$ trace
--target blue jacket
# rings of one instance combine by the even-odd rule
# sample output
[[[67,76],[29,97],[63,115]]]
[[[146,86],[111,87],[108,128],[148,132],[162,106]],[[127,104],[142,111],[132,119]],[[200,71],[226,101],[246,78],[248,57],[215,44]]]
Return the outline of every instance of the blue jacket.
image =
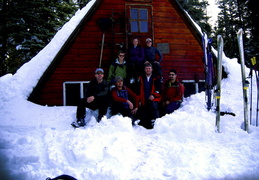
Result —
[[[154,63],[154,61],[158,61],[160,64],[163,58],[163,56],[159,50],[155,47],[151,46],[152,47],[148,47],[144,48],[145,58],[145,59],[151,63]],[[160,56],[159,57],[159,59],[156,59],[156,55]]]
[[[136,64],[143,63],[144,63],[145,59],[144,49],[140,46],[135,47],[137,48],[131,47],[133,48],[130,48],[129,52],[130,56],[130,59],[132,63],[138,63]]]

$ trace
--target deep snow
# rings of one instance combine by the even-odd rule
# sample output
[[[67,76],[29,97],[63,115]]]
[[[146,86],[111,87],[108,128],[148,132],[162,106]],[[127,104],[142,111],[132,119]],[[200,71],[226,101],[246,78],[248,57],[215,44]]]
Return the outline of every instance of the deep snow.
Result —
[[[227,115],[221,117],[221,133],[215,132],[215,112],[207,111],[205,105],[205,96],[204,92],[186,98],[180,109],[157,120],[154,129],[148,130],[140,126],[131,127],[130,119],[119,116],[104,117],[100,123],[96,123],[95,117],[96,113],[87,109],[89,122],[85,128],[73,129],[70,124],[75,118],[76,107],[51,107],[37,105],[26,100],[38,80],[70,33],[90,7],[94,0],[89,5],[80,11],[59,31],[51,42],[34,58],[23,66],[13,75],[9,74],[0,78],[0,169],[1,179],[10,180],[43,180],[49,177],[53,177],[63,174],[71,175],[80,180],[93,179],[152,179],[156,180],[167,179],[259,179],[259,127],[251,126],[249,134],[242,129],[243,123],[243,102],[241,78],[241,69],[236,59],[223,58],[223,65],[229,77],[222,81],[221,111],[235,112],[235,117]],[[253,84],[253,109],[255,109],[256,84],[254,79]],[[252,124],[255,124],[255,110],[253,120]]]

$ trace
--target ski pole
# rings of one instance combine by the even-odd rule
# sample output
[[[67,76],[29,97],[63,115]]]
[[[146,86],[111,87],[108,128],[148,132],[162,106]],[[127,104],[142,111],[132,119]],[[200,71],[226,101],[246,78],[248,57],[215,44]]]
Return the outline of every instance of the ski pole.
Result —
[[[252,87],[253,75],[253,71],[251,66],[250,71],[251,82],[250,95],[250,126],[252,123],[252,99],[253,101],[252,96]]]
[[[255,72],[256,79],[257,89],[257,100],[256,115],[256,126],[258,126],[258,111],[259,111],[258,107],[259,93],[259,83],[258,85],[259,81],[258,83],[258,77],[256,69],[256,57],[255,57],[251,58],[251,60],[252,66]]]

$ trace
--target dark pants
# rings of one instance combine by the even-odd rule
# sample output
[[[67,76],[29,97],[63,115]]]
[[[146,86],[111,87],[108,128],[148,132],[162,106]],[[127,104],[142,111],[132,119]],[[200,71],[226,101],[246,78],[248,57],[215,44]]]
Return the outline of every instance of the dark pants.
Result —
[[[168,114],[173,112],[179,108],[181,104],[181,103],[177,101],[173,101],[175,102],[172,102],[166,106],[165,113]]]
[[[128,65],[128,73],[127,71],[128,77],[132,78],[133,77],[138,77],[142,75],[143,75],[144,71],[144,66],[143,62],[129,62]]]
[[[84,118],[85,118],[86,112],[86,107],[92,110],[94,110],[99,109],[99,113],[97,121],[99,122],[104,115],[106,115],[109,102],[108,96],[102,96],[100,97],[96,97],[94,101],[90,103],[87,102],[86,98],[84,98],[80,99],[80,100],[77,107],[77,113],[76,115],[77,119]]]
[[[115,115],[119,113],[123,115],[122,116],[130,117],[133,121],[133,116],[131,112],[131,111],[128,106],[126,106],[122,103],[113,103],[112,106],[112,115]]]
[[[140,113],[138,115],[140,119],[140,123],[139,124],[148,129],[152,129],[153,128],[153,124],[152,120],[154,120],[160,117],[159,108],[159,102],[149,101],[151,100],[146,100],[146,102],[145,106],[140,107],[138,112]]]
[[[154,71],[154,75],[155,74],[161,78],[162,76],[162,69],[160,65],[161,64],[155,63],[151,63],[153,67]]]

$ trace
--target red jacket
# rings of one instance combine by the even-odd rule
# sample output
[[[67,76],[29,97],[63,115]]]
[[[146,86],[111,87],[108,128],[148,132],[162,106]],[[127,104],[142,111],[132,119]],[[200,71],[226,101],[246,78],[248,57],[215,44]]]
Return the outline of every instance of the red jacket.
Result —
[[[138,106],[138,98],[136,94],[131,90],[125,86],[123,86],[123,89],[127,91],[129,99],[133,99],[134,103],[133,101],[134,108],[137,108]],[[127,99],[120,97],[119,97],[117,93],[118,89],[115,87],[114,89],[113,87],[111,94],[112,94],[112,98],[114,102],[119,102],[126,103]]]
[[[163,101],[168,101],[172,102],[175,101],[182,101],[184,96],[184,90],[185,88],[177,79],[175,83],[169,84],[170,80],[167,80],[164,85]]]
[[[154,100],[153,101],[159,102],[161,101],[160,88],[161,90],[160,86],[160,82],[159,78],[155,76],[152,73],[152,76],[150,78],[151,82],[152,80],[151,91],[149,95],[153,95],[154,96]],[[141,105],[145,105],[145,97],[144,82],[144,78],[147,78],[144,76],[140,76],[139,79],[139,85],[140,89],[139,96],[139,100],[141,103]]]

